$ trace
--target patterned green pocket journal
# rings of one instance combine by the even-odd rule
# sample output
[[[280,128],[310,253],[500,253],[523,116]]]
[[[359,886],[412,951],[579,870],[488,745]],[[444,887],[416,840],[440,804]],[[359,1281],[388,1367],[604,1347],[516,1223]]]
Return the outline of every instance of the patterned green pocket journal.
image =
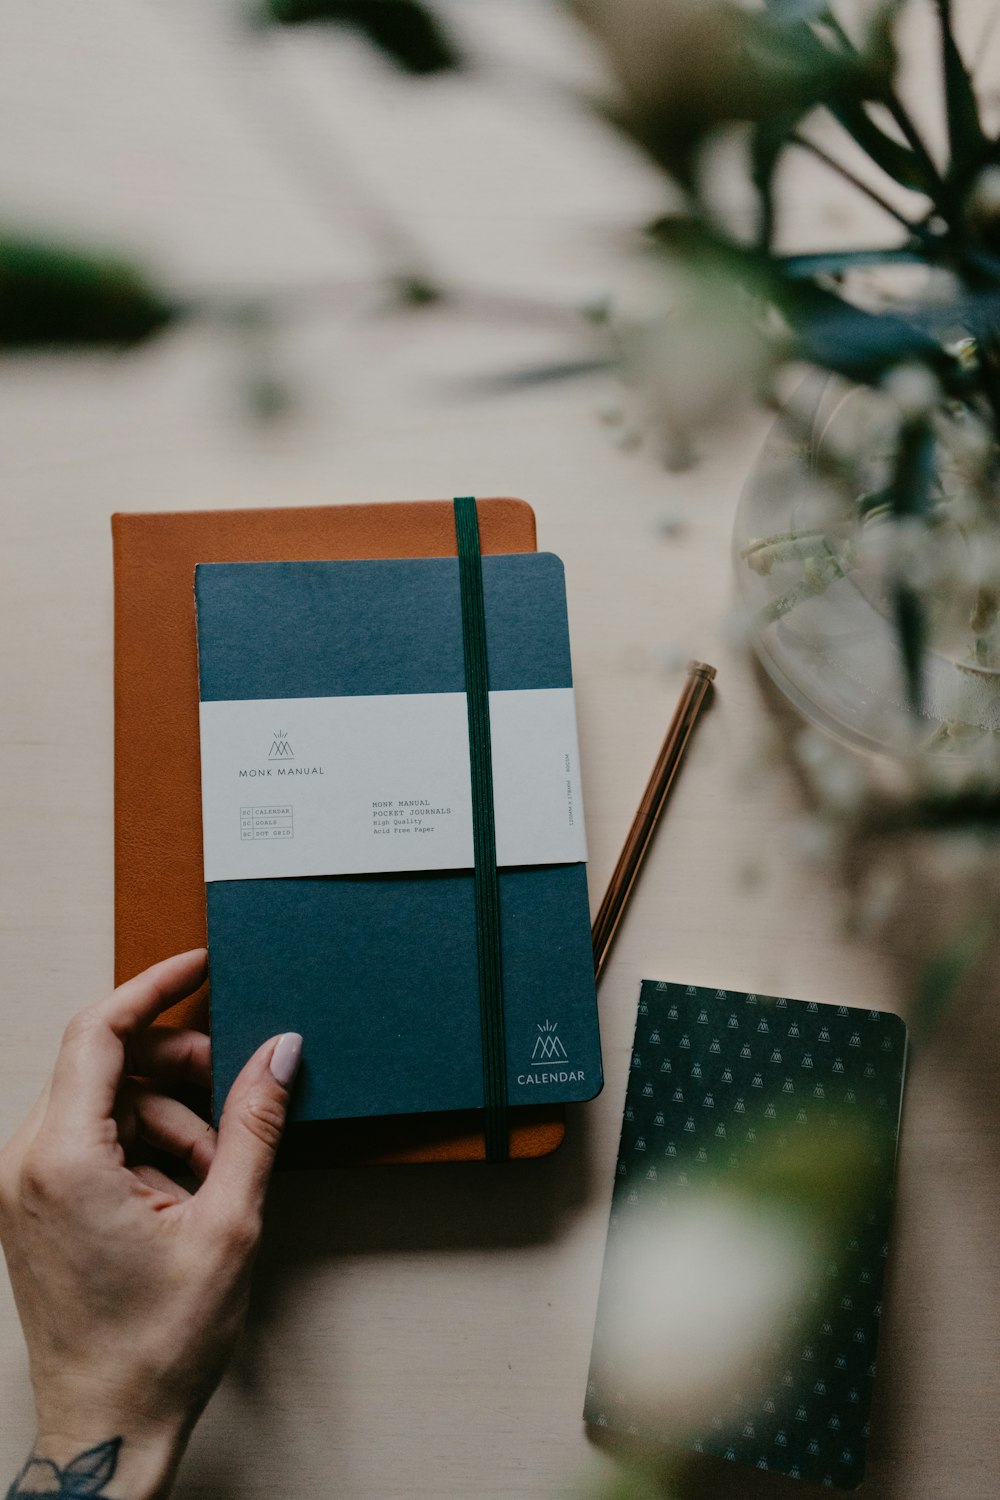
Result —
[[[642,984],[584,1416],[587,1422],[838,1488],[854,1488],[863,1478],[888,1237],[906,1049],[906,1026],[893,1014],[645,980]]]

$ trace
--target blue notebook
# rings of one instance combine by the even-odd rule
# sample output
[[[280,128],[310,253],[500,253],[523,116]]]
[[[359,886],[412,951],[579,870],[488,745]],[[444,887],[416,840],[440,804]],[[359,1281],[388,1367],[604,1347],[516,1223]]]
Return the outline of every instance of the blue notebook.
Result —
[[[354,719],[386,714],[389,725],[404,724],[404,750],[420,757],[426,710],[464,704],[464,667],[457,558],[404,560],[201,565],[196,580],[204,769],[207,721],[228,715],[240,723],[266,700],[268,725],[232,763],[240,809],[222,811],[222,834],[240,838],[240,847],[209,857],[209,814],[206,810],[206,874],[228,874],[228,858],[248,861],[241,878],[207,879],[213,1046],[213,1092],[216,1115],[237,1072],[260,1042],[280,1031],[299,1030],[305,1037],[304,1064],[294,1103],[294,1119],[318,1120],[479,1108],[483,1103],[473,871],[448,865],[450,829],[461,818],[442,795],[370,797],[364,820],[352,834],[370,850],[380,834],[414,868],[269,877],[268,869],[327,868],[311,844],[310,799],[375,770],[356,763]],[[591,1098],[602,1085],[585,863],[538,863],[536,848],[528,863],[502,865],[499,878],[509,1103],[550,1104]],[[570,689],[572,680],[562,564],[551,553],[483,557],[490,691],[521,709]],[[333,742],[315,734],[316,717],[331,708],[343,716]],[[579,820],[579,805],[567,789],[559,817]],[[379,762],[386,744],[378,742],[370,758]]]
[[[587,1422],[763,1470],[773,1470],[829,1488],[853,1489],[864,1477],[889,1235],[907,1042],[903,1020],[885,1012],[646,980],[641,987],[584,1415]],[[657,1330],[663,1354],[651,1365],[637,1328]],[[651,1247],[665,1279],[648,1284]],[[800,1236],[809,1253],[791,1252],[789,1235]],[[742,1493],[747,1486],[736,1478],[724,1493]],[[715,1238],[724,1233],[729,1248],[721,1255]]]

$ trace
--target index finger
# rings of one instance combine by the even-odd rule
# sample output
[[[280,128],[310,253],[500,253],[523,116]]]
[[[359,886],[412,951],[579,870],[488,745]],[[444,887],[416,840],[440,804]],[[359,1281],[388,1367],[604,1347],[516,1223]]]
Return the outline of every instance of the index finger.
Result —
[[[65,1031],[53,1074],[48,1116],[59,1129],[65,1128],[86,1136],[93,1126],[110,1118],[125,1067],[125,1040],[173,1004],[193,992],[206,977],[207,951],[201,948],[163,960],[121,985],[107,998],[75,1016]]]
[[[153,965],[115,989],[109,997],[92,1007],[93,1011],[110,1026],[115,1035],[123,1038],[151,1022],[165,1009],[192,993],[204,980],[207,970],[207,950],[201,947],[173,956]]]

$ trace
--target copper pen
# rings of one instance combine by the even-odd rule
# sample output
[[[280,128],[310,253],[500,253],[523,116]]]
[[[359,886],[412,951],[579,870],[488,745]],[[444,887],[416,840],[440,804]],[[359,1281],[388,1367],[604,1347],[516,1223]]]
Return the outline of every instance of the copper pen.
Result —
[[[696,720],[716,675],[716,668],[702,662],[690,661],[687,667],[687,679],[650,778],[593,925],[592,936],[596,979],[600,976],[679,766]]]

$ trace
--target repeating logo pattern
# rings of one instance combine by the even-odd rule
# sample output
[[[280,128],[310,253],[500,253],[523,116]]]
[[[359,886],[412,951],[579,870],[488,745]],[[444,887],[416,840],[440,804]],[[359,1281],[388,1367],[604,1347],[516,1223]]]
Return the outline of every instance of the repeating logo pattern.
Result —
[[[648,1197],[678,1198],[729,1173],[747,1172],[757,1159],[810,1137],[819,1144],[841,1121],[855,1125],[871,1155],[873,1189],[862,1214],[844,1229],[843,1240],[826,1262],[792,1346],[776,1332],[747,1383],[748,1391],[719,1392],[718,1408],[692,1445],[695,1450],[837,1488],[855,1488],[863,1476],[888,1234],[906,1045],[905,1026],[892,1014],[645,980],[642,985],[607,1243],[611,1249],[631,1209]],[[664,1439],[638,1422],[617,1389],[623,1384],[602,1352],[602,1311],[599,1307],[584,1419],[650,1439]]]

